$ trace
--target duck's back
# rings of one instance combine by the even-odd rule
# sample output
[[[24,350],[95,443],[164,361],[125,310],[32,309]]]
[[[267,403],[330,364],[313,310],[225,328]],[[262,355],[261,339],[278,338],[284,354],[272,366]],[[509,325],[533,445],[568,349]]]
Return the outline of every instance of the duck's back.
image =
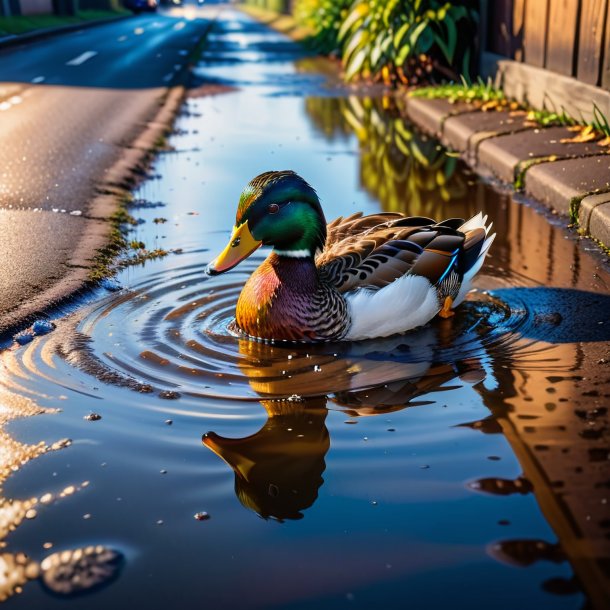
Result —
[[[455,307],[461,302],[469,289],[472,278],[480,268],[494,236],[488,237],[487,218],[479,214],[466,222],[461,219],[451,219],[438,223],[431,219],[420,217],[405,217],[399,214],[379,214],[368,216],[357,214],[344,219],[339,218],[328,225],[327,245],[315,260],[322,279],[344,293],[349,307],[352,324],[346,338],[355,339],[384,336],[407,330],[426,323],[440,311],[447,297],[449,305]]]

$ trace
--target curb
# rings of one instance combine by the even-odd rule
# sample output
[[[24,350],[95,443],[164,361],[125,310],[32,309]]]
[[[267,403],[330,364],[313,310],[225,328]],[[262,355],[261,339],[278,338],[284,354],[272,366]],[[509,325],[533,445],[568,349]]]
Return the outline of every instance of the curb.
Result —
[[[482,111],[475,104],[451,103],[445,99],[424,99],[402,94],[405,102],[405,114],[419,129],[440,140],[442,144],[460,153],[462,157],[476,173],[485,178],[492,177],[531,198],[576,224],[580,233],[595,240],[607,251],[610,246],[610,151],[590,143],[561,143],[561,139],[573,136],[565,127],[526,126],[520,117],[514,117],[507,111]],[[587,200],[590,196],[601,197],[593,207]],[[588,205],[581,213],[583,202]]]
[[[0,50],[6,48],[15,47],[58,35],[73,32],[116,21],[132,18],[134,14],[118,15],[114,17],[105,18],[97,20],[87,20],[83,22],[54,27],[35,30],[17,35],[11,35],[0,38]]]

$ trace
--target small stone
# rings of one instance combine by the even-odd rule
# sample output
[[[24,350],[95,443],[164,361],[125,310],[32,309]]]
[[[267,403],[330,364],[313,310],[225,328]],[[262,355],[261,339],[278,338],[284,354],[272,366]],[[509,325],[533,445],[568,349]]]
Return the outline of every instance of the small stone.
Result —
[[[49,333],[55,329],[55,324],[47,320],[39,319],[34,322],[32,326],[32,330],[35,335],[43,335]]]
[[[41,562],[42,580],[44,586],[55,594],[64,595],[70,595],[92,589],[109,582],[117,576],[123,563],[123,555],[117,551],[98,545],[78,549],[61,551],[48,556]]]
[[[175,391],[168,390],[164,390],[164,391],[159,392],[158,396],[163,399],[169,399],[171,400],[180,398],[180,393]]]
[[[87,415],[82,418],[87,421],[97,421],[102,419],[102,416],[99,414],[95,413],[91,413]]]
[[[26,511],[25,516],[26,519],[34,519],[37,515],[37,511],[34,509],[30,509]]]
[[[29,330],[25,330],[18,333],[14,336],[14,340],[20,345],[24,345],[32,341],[34,337],[33,333]]]

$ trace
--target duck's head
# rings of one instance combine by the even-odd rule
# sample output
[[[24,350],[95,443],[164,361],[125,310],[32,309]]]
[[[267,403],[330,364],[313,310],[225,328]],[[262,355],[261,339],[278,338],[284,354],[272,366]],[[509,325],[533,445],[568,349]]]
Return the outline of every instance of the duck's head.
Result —
[[[227,246],[209,265],[208,272],[213,275],[219,274],[229,270],[246,258],[262,245],[271,245],[283,255],[298,258],[314,257],[316,250],[323,248],[326,237],[326,223],[316,191],[306,181],[293,171],[271,171],[261,174],[249,182],[242,192],[238,204],[235,226]]]

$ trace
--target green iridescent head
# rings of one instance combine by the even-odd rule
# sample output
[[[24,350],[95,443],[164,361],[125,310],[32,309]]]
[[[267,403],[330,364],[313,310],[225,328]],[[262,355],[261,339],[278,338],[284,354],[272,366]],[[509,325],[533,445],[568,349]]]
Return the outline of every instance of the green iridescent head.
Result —
[[[252,180],[243,190],[239,200],[236,221],[229,243],[223,251],[208,267],[210,274],[217,274],[229,270],[246,258],[261,245],[271,245],[277,251],[287,256],[302,257],[314,257],[317,250],[324,248],[326,237],[326,223],[316,191],[302,178],[293,171],[272,171],[261,174]]]
[[[240,197],[236,218],[236,227],[246,222],[253,237],[265,245],[271,245],[281,251],[302,251],[307,250],[313,255],[317,249],[323,248],[326,237],[326,223],[317,194],[313,188],[301,177],[293,171],[271,171],[258,175],[244,189]]]

